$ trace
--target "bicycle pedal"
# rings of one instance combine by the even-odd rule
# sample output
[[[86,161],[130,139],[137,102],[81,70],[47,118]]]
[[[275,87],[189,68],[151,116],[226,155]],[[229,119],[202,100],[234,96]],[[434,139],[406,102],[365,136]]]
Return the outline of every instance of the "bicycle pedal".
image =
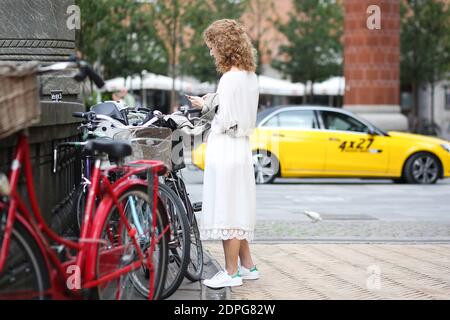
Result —
[[[176,240],[173,240],[168,243],[169,245],[169,249],[174,249],[178,248],[180,244],[179,240],[175,239]]]
[[[51,248],[58,254],[62,253],[65,248],[65,246],[63,245],[52,245]]]
[[[194,212],[198,212],[202,210],[202,202],[197,202],[193,204],[193,208]]]

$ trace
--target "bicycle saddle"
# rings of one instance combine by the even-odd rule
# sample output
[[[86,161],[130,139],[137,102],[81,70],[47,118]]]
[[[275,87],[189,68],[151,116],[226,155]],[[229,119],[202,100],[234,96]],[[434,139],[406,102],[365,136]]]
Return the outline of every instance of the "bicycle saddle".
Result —
[[[113,158],[123,158],[132,154],[132,149],[130,143],[114,140],[115,141],[107,140],[102,140],[96,139],[98,140],[89,140],[84,147],[84,152],[88,155],[94,155],[100,153],[104,153]]]

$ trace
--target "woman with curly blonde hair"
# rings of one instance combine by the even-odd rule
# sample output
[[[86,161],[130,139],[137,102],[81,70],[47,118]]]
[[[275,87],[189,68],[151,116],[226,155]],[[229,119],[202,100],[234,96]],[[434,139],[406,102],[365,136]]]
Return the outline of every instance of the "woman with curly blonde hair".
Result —
[[[203,208],[200,217],[200,231],[202,240],[222,240],[225,257],[225,270],[218,273],[210,279],[204,280],[204,284],[213,288],[242,285],[242,279],[259,279],[259,274],[250,254],[249,241],[253,240],[256,215],[256,193],[252,154],[249,138],[255,127],[259,93],[256,73],[256,52],[242,26],[234,20],[224,19],[213,22],[204,32],[204,40],[214,58],[218,72],[222,74],[217,91],[219,107],[212,122],[206,148],[203,195]],[[190,97],[193,107],[204,109],[205,97]]]

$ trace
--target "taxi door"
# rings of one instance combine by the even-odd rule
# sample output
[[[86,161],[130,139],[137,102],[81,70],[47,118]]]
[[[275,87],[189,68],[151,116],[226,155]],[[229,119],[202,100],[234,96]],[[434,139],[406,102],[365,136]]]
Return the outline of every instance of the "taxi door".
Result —
[[[280,163],[283,176],[289,176],[298,174],[302,175],[315,172],[322,172],[325,168],[326,139],[319,128],[318,121],[314,110],[306,109],[302,110],[302,106],[296,109],[283,110],[274,114],[259,127],[260,133],[265,132],[266,137],[270,135],[272,142],[272,148],[277,148]]]
[[[355,118],[345,113],[330,111],[320,111],[322,126],[326,133],[327,145],[327,154],[326,169],[327,173],[339,175],[365,175],[369,176],[386,173],[387,171],[389,156],[389,137],[381,135],[369,133],[370,129],[366,125]]]

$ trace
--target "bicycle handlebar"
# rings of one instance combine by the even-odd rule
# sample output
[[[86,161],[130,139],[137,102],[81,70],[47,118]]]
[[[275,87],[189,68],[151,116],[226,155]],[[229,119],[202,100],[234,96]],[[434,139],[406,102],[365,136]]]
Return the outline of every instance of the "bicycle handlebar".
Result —
[[[200,112],[200,110],[195,108],[190,108],[192,109],[187,109],[186,112],[189,113],[195,113]]]
[[[96,73],[90,64],[85,61],[81,60],[78,62],[79,68],[79,72],[73,77],[76,81],[80,82],[84,81],[86,77],[89,77],[95,84],[98,88],[102,88],[105,84],[104,80],[101,77],[101,76]]]
[[[139,112],[139,111],[148,112],[148,113],[151,112],[151,109],[144,107],[140,107],[136,110]]]
[[[86,118],[86,113],[82,112],[73,112],[72,115],[73,117],[80,118]]]
[[[127,128],[132,126],[127,126],[116,120],[108,116],[100,114],[98,114],[93,111],[88,111],[90,112],[74,112],[73,111],[72,116],[78,118],[82,118],[88,121],[100,120],[104,120],[109,122],[118,128]]]
[[[93,113],[92,111],[90,112],[73,112],[72,115],[73,117],[78,118],[82,118],[89,121],[92,121],[96,119],[96,115],[94,111]]]
[[[79,71],[75,74],[74,79],[79,82],[84,81],[87,77],[94,82],[99,89],[103,87],[105,83],[101,76],[95,72],[91,65],[86,61],[75,58],[71,58],[71,61],[61,62],[46,66],[42,66],[38,68],[38,73],[41,74],[49,72],[59,71],[64,70],[68,68],[77,68]]]

